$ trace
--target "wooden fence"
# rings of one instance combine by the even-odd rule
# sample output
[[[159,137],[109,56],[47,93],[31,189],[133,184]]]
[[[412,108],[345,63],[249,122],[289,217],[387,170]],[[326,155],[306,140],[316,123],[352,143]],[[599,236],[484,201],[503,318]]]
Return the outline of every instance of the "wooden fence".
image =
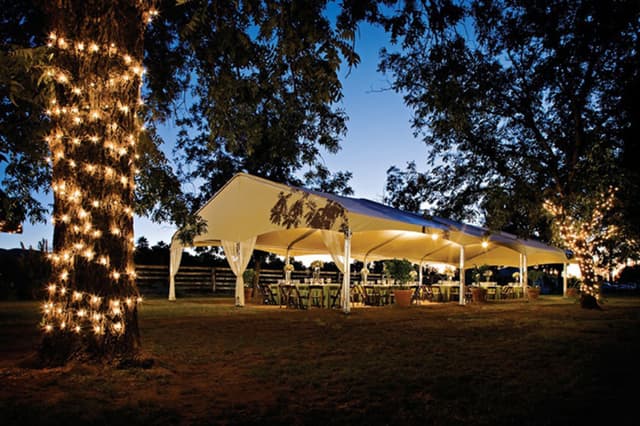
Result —
[[[235,276],[230,268],[222,267],[181,266],[176,277],[176,294],[191,295],[214,294],[229,295],[233,294],[235,286]],[[147,265],[136,265],[136,271],[137,275],[136,282],[139,289],[143,294],[161,294],[168,295],[169,287],[169,266]],[[259,279],[261,283],[270,284],[275,283],[279,280],[284,279],[284,274],[283,270],[261,269]],[[342,274],[338,272],[331,272],[321,271],[321,279],[329,279],[333,282],[342,282]],[[302,281],[306,278],[310,278],[311,273],[307,271],[293,271],[291,279]],[[353,283],[360,281],[361,277],[359,273],[352,273],[350,278]],[[380,274],[369,273],[369,280],[382,279]]]

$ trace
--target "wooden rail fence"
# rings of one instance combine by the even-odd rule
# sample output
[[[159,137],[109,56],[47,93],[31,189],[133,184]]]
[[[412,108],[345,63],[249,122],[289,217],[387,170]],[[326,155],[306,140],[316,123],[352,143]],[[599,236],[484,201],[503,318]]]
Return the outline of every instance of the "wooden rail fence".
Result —
[[[229,295],[233,294],[235,286],[235,276],[230,268],[222,267],[181,266],[176,277],[176,293],[185,295],[220,294]],[[137,276],[136,281],[138,287],[143,294],[168,294],[169,286],[169,267],[160,265],[136,265]],[[284,279],[284,274],[283,270],[261,269],[259,279],[261,283],[270,284],[275,283],[279,280]],[[342,282],[342,274],[338,272],[332,272],[322,271],[320,275],[324,280],[329,279],[333,282]],[[293,271],[291,279],[302,281],[311,276],[308,271]],[[360,281],[361,277],[359,273],[352,273],[350,278],[352,283]],[[369,273],[369,280],[376,280],[381,278],[380,274]]]

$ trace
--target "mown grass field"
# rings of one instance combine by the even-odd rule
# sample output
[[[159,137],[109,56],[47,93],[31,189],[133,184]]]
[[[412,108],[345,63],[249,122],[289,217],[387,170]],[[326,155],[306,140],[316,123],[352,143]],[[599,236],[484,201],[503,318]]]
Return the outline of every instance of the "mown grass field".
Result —
[[[640,369],[640,298],[611,296],[601,311],[583,311],[575,301],[544,295],[536,302],[498,303],[461,307],[451,303],[409,307],[355,308],[348,317],[337,311],[314,309],[306,311],[255,305],[234,309],[231,299],[183,299],[173,303],[160,299],[147,300],[141,307],[140,322],[144,348],[156,361],[151,369],[117,369],[74,364],[62,368],[38,370],[18,367],[38,343],[38,304],[23,302],[0,302],[0,425],[48,424],[137,425],[200,424],[341,424],[510,425],[637,424]]]

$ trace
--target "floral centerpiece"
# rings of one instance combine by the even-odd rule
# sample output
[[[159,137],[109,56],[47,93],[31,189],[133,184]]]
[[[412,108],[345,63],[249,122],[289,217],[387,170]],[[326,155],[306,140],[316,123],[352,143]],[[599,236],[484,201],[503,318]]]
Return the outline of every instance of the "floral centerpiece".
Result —
[[[290,283],[291,279],[291,274],[293,270],[294,272],[294,266],[291,264],[287,263],[284,267],[285,277],[285,282]]]
[[[487,281],[488,282],[493,274],[493,271],[489,269],[488,269],[484,271],[482,275],[485,277],[485,281]]]
[[[514,272],[512,275],[512,277],[516,283],[517,282],[519,281],[520,274],[519,272]]]
[[[455,272],[453,268],[448,266],[447,266],[444,271],[445,275],[449,281],[453,280],[454,274]]]
[[[311,263],[310,267],[311,267],[313,271],[312,276],[314,281],[319,281],[320,279],[320,270],[323,265],[323,262],[319,260],[315,260]]]
[[[362,282],[366,284],[368,282],[368,278],[369,270],[368,270],[365,265],[360,271],[361,276],[362,278]]]
[[[412,269],[409,273],[410,278],[412,281],[416,281],[418,275],[417,271],[416,271]]]

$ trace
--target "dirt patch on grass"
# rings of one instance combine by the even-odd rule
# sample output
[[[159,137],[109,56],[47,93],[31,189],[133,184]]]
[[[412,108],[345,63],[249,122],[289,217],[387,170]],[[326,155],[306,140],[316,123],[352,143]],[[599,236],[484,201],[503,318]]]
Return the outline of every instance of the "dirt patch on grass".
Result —
[[[630,368],[640,356],[640,299],[611,299],[602,312],[585,311],[567,299],[543,297],[538,302],[473,305],[437,304],[400,309],[393,307],[353,309],[350,315],[323,309],[304,311],[253,305],[238,310],[229,299],[185,299],[172,304],[163,300],[148,300],[141,309],[140,320],[144,348],[156,361],[151,369],[117,369],[75,364],[55,369],[34,370],[17,367],[38,341],[36,304],[0,304],[0,419],[3,424],[59,424],[61,419],[72,419],[74,424],[382,424],[574,424],[601,418],[608,424],[631,424],[633,394],[623,390],[638,385],[638,370]]]

